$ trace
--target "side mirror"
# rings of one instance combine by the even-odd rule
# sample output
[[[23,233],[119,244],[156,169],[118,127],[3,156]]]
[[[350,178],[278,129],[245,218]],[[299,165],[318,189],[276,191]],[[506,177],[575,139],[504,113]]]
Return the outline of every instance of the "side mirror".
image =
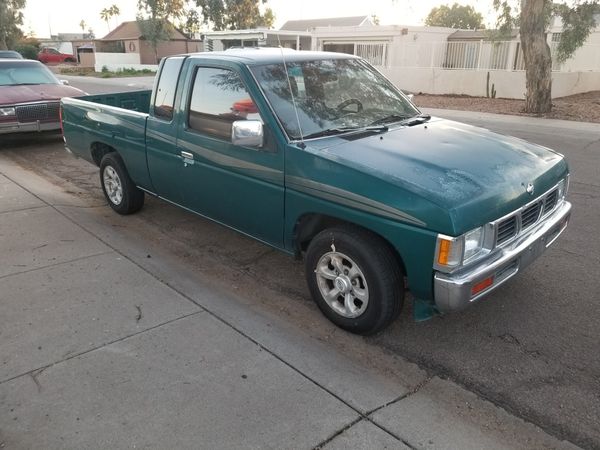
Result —
[[[67,80],[63,79],[59,81],[62,83],[61,84],[65,85],[69,85],[71,83]]]
[[[234,145],[237,145],[249,147],[262,147],[264,143],[264,135],[262,122],[258,120],[240,120],[232,122],[232,129],[231,140]]]

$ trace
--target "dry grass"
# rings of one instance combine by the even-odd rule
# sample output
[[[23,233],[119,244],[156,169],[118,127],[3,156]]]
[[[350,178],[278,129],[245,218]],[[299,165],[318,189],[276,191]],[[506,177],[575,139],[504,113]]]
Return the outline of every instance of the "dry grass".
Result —
[[[524,100],[519,100],[499,98],[495,99],[480,97],[445,95],[435,95],[421,94],[415,96],[415,101],[418,106],[423,107],[495,113],[501,114],[524,115],[541,117],[539,116],[523,113]],[[540,116],[545,118],[579,121],[600,123],[600,90],[554,99],[552,112]]]

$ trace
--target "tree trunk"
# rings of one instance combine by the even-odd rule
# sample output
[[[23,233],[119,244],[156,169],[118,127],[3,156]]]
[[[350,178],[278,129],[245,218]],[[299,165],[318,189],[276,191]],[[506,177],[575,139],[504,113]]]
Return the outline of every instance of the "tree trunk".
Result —
[[[549,0],[522,0],[522,6],[520,32],[521,46],[523,53],[526,75],[526,97],[525,112],[534,113],[548,113],[552,107],[551,89],[552,81],[552,62],[550,48],[547,42],[545,27],[545,3]]]

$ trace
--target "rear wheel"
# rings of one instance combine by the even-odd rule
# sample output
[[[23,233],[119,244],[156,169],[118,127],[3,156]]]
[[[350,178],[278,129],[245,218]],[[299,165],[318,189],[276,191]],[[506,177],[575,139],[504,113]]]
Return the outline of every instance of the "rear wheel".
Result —
[[[333,323],[350,332],[367,335],[378,332],[391,323],[398,315],[403,304],[404,293],[403,274],[391,249],[379,236],[357,227],[349,226],[341,226],[322,231],[311,242],[306,253],[306,275],[309,288],[314,299],[321,310]]]
[[[100,165],[100,180],[104,194],[111,208],[117,212],[124,215],[135,213],[141,209],[144,203],[144,192],[137,188],[127,173],[125,166],[121,158],[118,154],[113,152],[105,155],[102,159]]]

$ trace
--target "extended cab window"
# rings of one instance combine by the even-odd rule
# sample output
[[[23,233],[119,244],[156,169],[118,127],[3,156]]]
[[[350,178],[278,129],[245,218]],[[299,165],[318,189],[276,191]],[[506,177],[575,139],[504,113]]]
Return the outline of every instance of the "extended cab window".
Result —
[[[217,68],[199,67],[197,71],[193,87],[189,111],[189,118],[188,123],[190,128],[201,133],[229,141],[231,137],[232,123],[239,120],[260,120],[260,116],[255,105],[238,74],[230,70]]]
[[[173,111],[178,78],[184,58],[177,57],[167,59],[164,64],[160,76],[154,104],[154,115],[159,118],[170,120],[173,118]]]

